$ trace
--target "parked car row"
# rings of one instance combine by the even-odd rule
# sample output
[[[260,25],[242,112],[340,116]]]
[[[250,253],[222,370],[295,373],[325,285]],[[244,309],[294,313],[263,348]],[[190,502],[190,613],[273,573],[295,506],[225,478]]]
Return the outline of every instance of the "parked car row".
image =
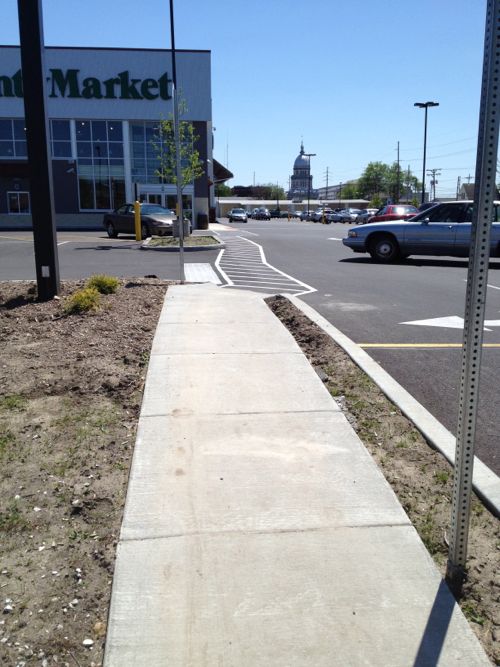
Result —
[[[295,211],[291,211],[287,209],[281,209],[277,208],[270,211],[265,207],[257,207],[251,210],[247,210],[240,207],[238,208],[234,208],[229,211],[227,215],[229,222],[247,222],[248,218],[259,220],[269,220],[272,218],[282,218],[286,219],[299,217],[299,213]]]
[[[228,218],[230,222],[247,222],[248,218],[259,220],[269,220],[273,218],[293,218],[298,217],[303,221],[309,221],[330,223],[334,222],[364,224],[371,222],[409,219],[419,212],[415,206],[390,204],[378,209],[373,208],[363,209],[352,208],[334,209],[325,207],[314,210],[306,210],[299,212],[276,208],[270,211],[264,207],[257,207],[250,211],[242,208],[234,208],[229,211]]]
[[[350,229],[347,238],[343,238],[343,244],[358,253],[369,253],[373,260],[379,262],[391,262],[408,257],[413,254],[422,255],[442,255],[466,257],[470,250],[472,224],[473,202],[464,200],[439,203],[409,218],[371,222],[360,227]],[[490,239],[490,256],[500,258],[500,201],[495,201],[494,205]]]

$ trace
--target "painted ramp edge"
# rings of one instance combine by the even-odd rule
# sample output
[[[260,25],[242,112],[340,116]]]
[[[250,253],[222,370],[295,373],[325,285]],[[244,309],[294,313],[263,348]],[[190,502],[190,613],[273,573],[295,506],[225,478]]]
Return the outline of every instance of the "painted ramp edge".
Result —
[[[373,359],[362,349],[310,306],[295,296],[283,294],[286,298],[316,324],[345,351],[358,366],[374,381],[388,398],[413,422],[415,426],[437,451],[442,453],[449,462],[454,466],[456,437],[449,431],[405,389],[398,383]],[[500,517],[500,478],[487,466],[475,456],[474,460],[473,487],[476,493],[496,517]]]

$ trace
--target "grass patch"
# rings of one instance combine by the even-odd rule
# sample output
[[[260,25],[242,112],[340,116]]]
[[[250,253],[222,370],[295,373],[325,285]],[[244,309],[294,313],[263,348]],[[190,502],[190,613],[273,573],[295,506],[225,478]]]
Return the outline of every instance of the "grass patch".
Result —
[[[1,458],[15,441],[14,435],[9,431],[2,431],[2,434],[0,436],[0,456]]]
[[[88,410],[78,411],[69,413],[54,421],[55,426],[65,430],[71,430],[77,442],[80,443],[91,437],[95,437],[96,431],[105,433],[108,427],[115,426],[119,419],[117,412],[110,408],[103,408],[95,411]]]
[[[184,239],[184,247],[192,247],[210,245],[218,246],[220,243],[214,236],[189,236]],[[149,247],[179,247],[179,237],[157,237],[152,239],[149,243]]]
[[[17,502],[14,501],[7,507],[5,511],[0,511],[0,531],[11,532],[25,530],[29,527],[29,524],[20,512]]]
[[[485,622],[485,618],[479,611],[473,601],[468,601],[461,605],[462,611],[468,620],[477,624],[483,626]]]
[[[0,398],[0,409],[22,411],[26,409],[28,400],[23,396],[19,394],[12,394]]]

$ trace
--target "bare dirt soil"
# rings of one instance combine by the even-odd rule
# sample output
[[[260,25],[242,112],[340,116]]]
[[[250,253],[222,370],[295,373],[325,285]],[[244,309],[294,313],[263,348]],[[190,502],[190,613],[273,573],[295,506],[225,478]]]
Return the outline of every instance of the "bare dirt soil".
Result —
[[[60,299],[38,304],[33,282],[0,283],[0,554],[0,664],[12,666],[37,665],[100,666],[102,660],[114,562],[150,347],[168,284],[158,279],[122,280],[116,294],[102,296],[102,307],[96,312],[64,316],[64,306],[69,295],[84,285],[80,281],[65,282]],[[446,559],[452,470],[440,455],[432,451],[412,425],[334,343],[285,299],[276,298],[269,304],[291,330],[392,485],[427,546],[443,570]],[[469,578],[461,605],[494,664],[500,663],[500,575],[498,571],[500,540],[497,521],[475,499],[470,543]]]
[[[447,558],[453,471],[444,457],[432,449],[411,423],[333,340],[284,297],[277,296],[268,300],[268,305],[288,328],[335,399],[388,480],[443,575],[445,571]],[[494,665],[500,664],[500,524],[475,496],[472,507],[468,554],[468,576],[459,604]]]
[[[167,286],[164,281],[143,278],[122,281],[116,294],[101,296],[102,306],[97,312],[65,316],[62,309],[68,295],[84,285],[79,282],[64,283],[61,298],[37,304],[33,283],[0,283],[0,467],[0,665],[101,665],[117,538],[119,532],[149,352]]]

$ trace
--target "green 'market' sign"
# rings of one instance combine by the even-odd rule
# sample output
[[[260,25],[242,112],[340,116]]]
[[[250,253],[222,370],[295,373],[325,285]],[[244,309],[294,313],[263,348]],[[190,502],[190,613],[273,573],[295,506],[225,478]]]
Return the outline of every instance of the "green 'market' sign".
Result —
[[[157,79],[151,78],[139,79],[131,78],[128,71],[119,72],[116,76],[105,80],[101,80],[95,77],[89,77],[81,78],[79,69],[50,69],[51,76],[47,78],[49,89],[49,97],[54,98],[60,97],[90,99],[154,100],[159,98],[163,100],[171,99],[168,85],[171,81],[166,72]],[[4,75],[0,76],[0,97],[23,97],[22,71],[20,69],[11,77]]]

